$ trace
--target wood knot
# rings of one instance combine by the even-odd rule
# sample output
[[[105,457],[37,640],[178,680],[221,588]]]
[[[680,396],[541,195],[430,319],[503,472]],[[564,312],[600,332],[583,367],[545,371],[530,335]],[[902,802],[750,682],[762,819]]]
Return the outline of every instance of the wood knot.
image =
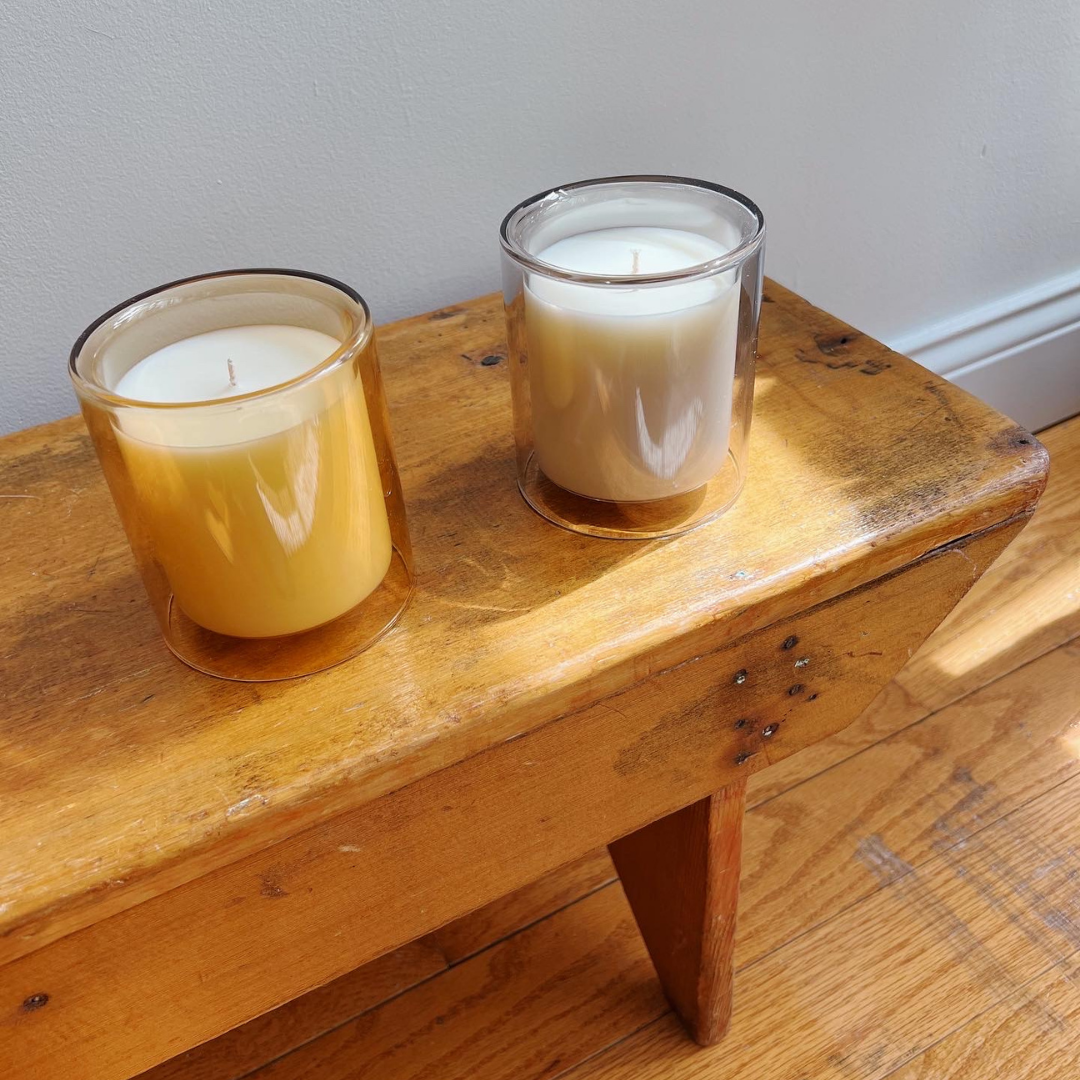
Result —
[[[30,995],[22,1002],[22,1010],[29,1012],[37,1010],[45,1006],[50,999],[49,994],[42,992]]]

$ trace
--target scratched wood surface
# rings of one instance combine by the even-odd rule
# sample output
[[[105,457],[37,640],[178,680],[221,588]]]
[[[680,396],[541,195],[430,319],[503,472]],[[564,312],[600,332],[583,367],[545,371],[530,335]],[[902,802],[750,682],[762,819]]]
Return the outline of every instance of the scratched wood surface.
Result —
[[[6,700],[0,719],[0,960],[5,962],[489,748],[731,640],[896,569],[936,547],[1030,509],[1044,481],[1045,452],[1030,436],[965,394],[773,284],[767,288],[749,482],[739,504],[718,523],[669,543],[601,543],[555,530],[528,511],[514,489],[508,391],[502,356],[503,323],[497,298],[490,297],[384,328],[379,337],[417,561],[418,595],[403,621],[378,647],[338,669],[301,682],[253,686],[208,680],[170,658],[158,636],[80,420],[62,421],[0,440],[0,528],[5,538],[0,565],[0,680]]]
[[[15,1006],[0,1014],[0,1039],[13,1070],[39,1080],[66,1080],[74,1061],[83,1080],[119,1080],[224,1032],[587,853],[746,778],[847,724],[902,665],[1021,526],[1013,520],[934,550],[906,567],[733,642],[500,745],[44,946],[0,967],[0,999]],[[731,934],[708,935],[708,954],[716,958]],[[39,1009],[32,1003],[40,990],[49,996]]]
[[[1079,419],[1042,435],[1056,457],[1051,485],[1023,539],[1024,557],[1005,556],[916,656],[947,704],[882,734],[871,726],[822,765],[812,748],[793,758],[788,788],[759,799],[745,821],[743,882],[738,926],[735,1020],[728,1039],[708,1051],[690,1045],[661,997],[618,884],[604,885],[610,866],[600,852],[441,930],[428,943],[451,942],[452,968],[417,988],[362,1012],[317,1039],[324,1026],[296,1022],[304,998],[226,1036],[220,1060],[214,1042],[203,1048],[200,1072],[150,1072],[144,1080],[238,1080],[230,1055],[251,1031],[281,1030],[276,1058],[254,1074],[259,1080],[408,1080],[436,1074],[443,1080],[565,1077],[569,1080],[715,1080],[728,1078],[862,1080],[1072,1080],[1080,1068],[1080,861],[1080,558],[1075,557],[1080,510]],[[990,665],[986,636],[970,637],[969,662],[946,665],[939,655],[956,657],[956,625],[990,626],[999,664]],[[1027,600],[1027,590],[1056,577],[1062,588],[1041,620]],[[783,763],[752,778],[750,786],[790,767]],[[980,671],[982,683],[972,688],[969,671]]]

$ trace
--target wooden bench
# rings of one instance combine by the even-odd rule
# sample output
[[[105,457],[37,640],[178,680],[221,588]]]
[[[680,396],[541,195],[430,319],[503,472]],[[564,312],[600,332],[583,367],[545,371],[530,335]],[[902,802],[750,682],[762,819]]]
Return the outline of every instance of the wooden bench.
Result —
[[[616,543],[565,533],[535,516],[516,493],[500,300],[492,296],[385,327],[378,335],[418,570],[418,593],[397,628],[360,658],[315,677],[279,684],[231,684],[196,674],[172,658],[160,637],[80,419],[65,420],[0,439],[0,1059],[5,1077],[123,1079],[308,991],[607,842],[667,994],[699,1042],[722,1036],[728,1017],[745,777],[837,731],[858,715],[1030,517],[1046,479],[1047,454],[1031,436],[978,401],[772,283],[766,286],[749,481],[737,505],[719,521],[672,541]]]

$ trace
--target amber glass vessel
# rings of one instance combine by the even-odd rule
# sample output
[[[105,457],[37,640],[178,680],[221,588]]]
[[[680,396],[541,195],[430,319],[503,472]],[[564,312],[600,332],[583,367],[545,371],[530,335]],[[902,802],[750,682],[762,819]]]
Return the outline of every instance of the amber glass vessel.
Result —
[[[71,354],[70,371],[86,422],[166,642],[179,659],[208,674],[236,680],[275,680],[307,674],[342,662],[372,644],[394,623],[408,602],[412,586],[410,545],[368,307],[354,290],[331,279],[301,272],[263,269],[227,271],[174,282],[134,298],[97,319],[80,337]],[[245,374],[258,389],[245,393],[229,359],[221,377],[225,396],[208,396],[191,365],[191,340],[231,329],[247,342]],[[179,365],[166,371],[185,397],[189,372],[195,400],[162,400],[137,390],[147,382],[124,378],[142,360],[176,345]],[[279,379],[271,347],[258,345],[260,332],[272,340],[305,334],[327,344],[329,353]]]

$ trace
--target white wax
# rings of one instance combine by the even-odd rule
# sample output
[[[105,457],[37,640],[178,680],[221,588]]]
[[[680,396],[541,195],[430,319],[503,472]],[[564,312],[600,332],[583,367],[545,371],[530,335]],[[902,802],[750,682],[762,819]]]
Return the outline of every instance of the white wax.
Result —
[[[740,292],[734,271],[698,280],[637,288],[586,285],[529,274],[525,296],[534,447],[542,471],[559,486],[588,497],[613,501],[648,501],[685,493],[704,485],[723,468],[728,449]],[[682,230],[651,227],[623,227],[591,231],[559,240],[537,254],[540,260],[572,271],[607,276],[647,276],[695,266],[721,257],[728,249],[711,238]]]
[[[726,253],[726,249],[710,238],[680,230],[649,227],[621,227],[594,231],[565,238],[545,249],[537,256],[540,260],[566,270],[604,276],[648,276],[681,270],[714,260]],[[681,310],[714,299],[720,290],[715,278],[640,289],[602,289],[547,279],[533,278],[533,291],[554,303],[597,314],[648,315]],[[728,276],[722,285],[731,284]]]
[[[267,324],[224,328],[193,336],[168,345],[139,361],[116,383],[115,394],[138,401],[161,403],[195,402],[228,398],[265,389],[295,379],[316,366],[340,347],[340,341],[319,331],[300,326]]]
[[[338,339],[314,329],[290,325],[260,324],[217,329],[174,342],[141,359],[118,380],[113,392],[136,403],[153,403],[141,408],[136,404],[119,411],[119,427],[126,436],[157,445],[194,448],[231,445],[271,436],[305,422],[328,406],[327,393],[340,388],[339,380],[323,381],[253,402],[229,404],[232,398],[289,382],[311,371],[341,347]],[[177,404],[193,402],[192,409],[155,409],[154,404]],[[193,404],[217,401],[220,405]]]

